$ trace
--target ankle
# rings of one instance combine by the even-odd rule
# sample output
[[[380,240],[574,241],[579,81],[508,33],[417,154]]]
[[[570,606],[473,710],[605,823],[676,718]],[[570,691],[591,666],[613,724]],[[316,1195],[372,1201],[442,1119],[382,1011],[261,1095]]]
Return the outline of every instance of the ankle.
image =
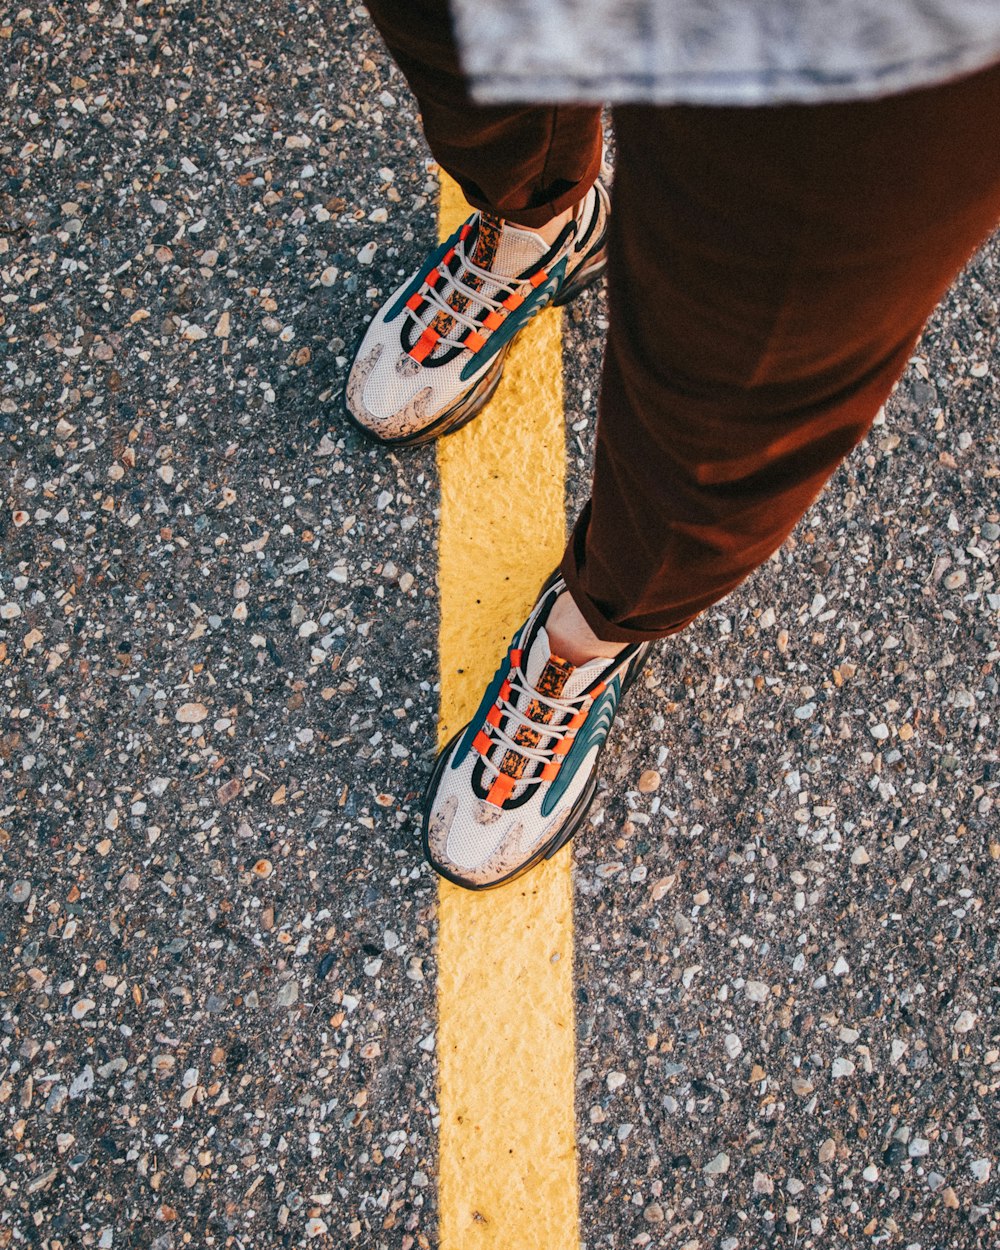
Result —
[[[598,638],[586,621],[569,593],[565,590],[557,600],[551,611],[546,627],[551,651],[573,665],[578,666],[596,658],[615,658],[628,644],[610,642]]]
[[[575,209],[571,207],[548,222],[542,227],[536,228],[533,232],[539,235],[545,243],[551,246],[568,223],[572,220]]]

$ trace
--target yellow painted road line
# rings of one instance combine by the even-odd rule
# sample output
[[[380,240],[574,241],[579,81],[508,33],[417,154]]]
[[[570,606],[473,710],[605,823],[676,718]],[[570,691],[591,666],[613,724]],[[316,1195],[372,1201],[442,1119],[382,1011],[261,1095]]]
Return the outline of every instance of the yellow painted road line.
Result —
[[[575,1140],[572,892],[570,848],[509,886],[478,895],[442,882],[439,897],[438,1050],[440,1079],[439,1208],[441,1250],[574,1250],[578,1243],[577,1165]],[[536,318],[509,353],[500,390],[483,415],[439,444],[441,511],[439,545],[441,703],[439,741],[442,746],[472,715],[514,632],[529,611],[540,586],[561,557],[565,536],[565,451],[561,359],[561,314],[549,311]],[[443,241],[470,211],[455,185],[443,175],[439,232]]]

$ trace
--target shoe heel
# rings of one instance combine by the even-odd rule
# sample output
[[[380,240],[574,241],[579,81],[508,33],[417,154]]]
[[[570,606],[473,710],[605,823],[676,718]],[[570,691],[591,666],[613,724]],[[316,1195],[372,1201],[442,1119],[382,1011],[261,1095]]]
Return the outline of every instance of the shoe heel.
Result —
[[[568,303],[601,278],[607,265],[607,252],[605,247],[591,260],[582,264],[567,284],[552,301],[553,306],[560,307]]]

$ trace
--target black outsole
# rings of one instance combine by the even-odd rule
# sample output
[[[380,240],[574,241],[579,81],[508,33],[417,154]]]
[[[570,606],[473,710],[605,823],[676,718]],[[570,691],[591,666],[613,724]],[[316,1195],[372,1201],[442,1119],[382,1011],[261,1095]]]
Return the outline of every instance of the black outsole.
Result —
[[[575,834],[583,823],[595,796],[599,778],[599,768],[607,740],[602,745],[594,762],[590,779],[578,797],[562,827],[526,861],[511,873],[495,881],[481,884],[469,882],[454,874],[435,860],[430,850],[429,831],[430,802],[455,743],[468,727],[468,723],[455,734],[438,755],[423,798],[423,815],[421,833],[422,848],[425,859],[440,877],[461,888],[475,892],[483,892],[513,882],[544,860],[552,858]],[[638,653],[630,667],[631,672],[622,685],[622,699],[637,679],[654,644],[648,643]],[[548,580],[541,593],[551,585],[554,574]]]

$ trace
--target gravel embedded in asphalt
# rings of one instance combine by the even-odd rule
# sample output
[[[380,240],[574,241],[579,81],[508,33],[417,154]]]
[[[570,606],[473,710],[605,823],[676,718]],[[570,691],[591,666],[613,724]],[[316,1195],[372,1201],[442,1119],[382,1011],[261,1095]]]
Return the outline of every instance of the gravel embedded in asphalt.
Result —
[[[434,751],[436,715],[436,471],[433,447],[395,455],[364,444],[338,413],[350,352],[371,315],[434,239],[436,179],[409,94],[358,6],[117,4],[12,7],[0,18],[3,76],[0,374],[0,1141],[0,1247],[436,1246],[435,883],[418,853],[419,799]],[[893,1246],[968,1250],[1000,1241],[998,1194],[997,684],[1000,534],[997,349],[997,241],[977,256],[937,313],[885,414],[777,556],[736,593],[654,654],[619,719],[591,820],[576,840],[578,1087],[582,1243],[586,1250]],[[566,316],[565,356],[570,516],[586,498],[607,307],[603,289],[584,294]]]

